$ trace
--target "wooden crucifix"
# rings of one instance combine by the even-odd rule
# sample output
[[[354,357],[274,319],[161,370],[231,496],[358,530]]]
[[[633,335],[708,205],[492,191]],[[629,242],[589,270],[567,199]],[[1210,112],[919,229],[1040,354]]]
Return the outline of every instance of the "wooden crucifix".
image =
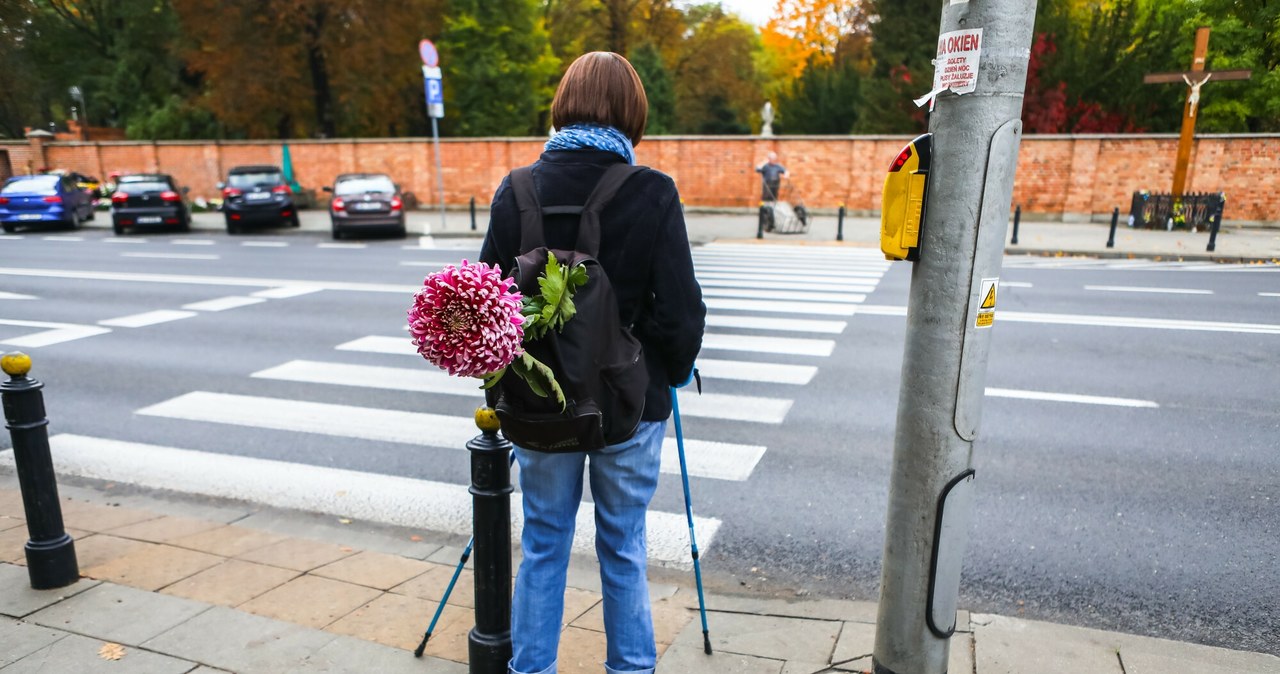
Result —
[[[1252,72],[1248,70],[1236,70],[1204,71],[1210,30],[1209,26],[1197,28],[1191,71],[1148,74],[1144,76],[1143,83],[1185,83],[1189,88],[1184,108],[1171,194],[1176,201],[1184,191],[1193,138],[1201,87],[1211,79],[1217,81],[1248,80]]]

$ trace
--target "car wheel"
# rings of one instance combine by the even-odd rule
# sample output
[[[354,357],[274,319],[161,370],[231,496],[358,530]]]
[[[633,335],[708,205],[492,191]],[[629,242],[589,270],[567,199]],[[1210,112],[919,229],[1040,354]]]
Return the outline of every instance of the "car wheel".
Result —
[[[343,236],[342,232],[337,226],[333,226],[332,231],[332,238],[335,240],[341,240]]]
[[[407,237],[407,230],[405,225],[401,224],[395,231],[395,236],[398,238],[403,239]]]
[[[288,226],[296,228],[300,227],[300,221],[296,211],[290,218],[288,222]]]
[[[70,219],[68,223],[68,229],[73,230],[80,228],[80,219],[78,214],[73,209]]]
[[[13,234],[16,230],[16,226],[7,223],[2,225],[3,231],[7,234]]]
[[[91,222],[95,220],[96,216],[96,209],[91,206],[89,210],[89,214],[86,220]]]
[[[232,220],[229,217],[225,219],[227,233],[230,235],[235,235],[241,233],[241,226],[237,224]]]
[[[187,233],[191,231],[191,222],[189,216],[182,219],[178,227],[178,231],[183,233]]]
[[[112,228],[115,235],[124,235],[126,230],[120,223],[113,222]]]

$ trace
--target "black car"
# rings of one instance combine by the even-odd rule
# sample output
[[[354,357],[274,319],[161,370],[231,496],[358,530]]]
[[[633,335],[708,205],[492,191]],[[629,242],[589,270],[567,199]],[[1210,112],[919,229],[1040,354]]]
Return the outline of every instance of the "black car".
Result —
[[[179,188],[171,176],[163,174],[138,174],[122,176],[118,179],[116,189],[111,198],[112,223],[114,234],[121,235],[132,229],[151,228],[175,228],[181,231],[190,231],[190,214],[184,199],[187,188]]]
[[[223,195],[223,208],[228,234],[239,234],[251,225],[270,226],[277,225],[300,226],[291,190],[280,168],[272,165],[252,165],[232,168],[225,183],[217,184]]]
[[[336,240],[357,230],[366,231],[372,229],[390,229],[397,237],[406,237],[405,218],[399,187],[387,175],[378,173],[353,173],[339,175],[334,185],[322,189],[333,194],[329,209],[332,229],[332,237]]]

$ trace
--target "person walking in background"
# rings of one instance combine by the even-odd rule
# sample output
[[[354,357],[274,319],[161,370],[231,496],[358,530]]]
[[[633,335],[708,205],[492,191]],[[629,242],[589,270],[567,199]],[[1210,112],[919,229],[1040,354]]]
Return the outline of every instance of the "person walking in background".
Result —
[[[521,544],[523,556],[513,595],[511,674],[556,674],[566,578],[586,464],[595,508],[596,550],[600,562],[607,654],[606,673],[653,672],[657,658],[648,592],[645,514],[658,482],[661,448],[672,406],[669,387],[688,383],[701,344],[706,311],[694,272],[679,196],[671,177],[650,168],[636,168],[600,213],[599,263],[616,293],[620,317],[639,341],[649,380],[640,424],[630,439],[592,452],[546,453],[515,446],[525,521]],[[579,57],[564,74],[552,104],[552,123],[557,130],[530,171],[538,203],[544,208],[583,205],[606,171],[621,163],[635,164],[634,147],[642,138],[649,108],[642,82],[626,59],[612,52],[592,52]],[[521,249],[521,216],[509,174],[494,195],[489,229],[479,258],[510,274]],[[574,250],[579,224],[575,215],[546,214],[543,223],[547,248]]]
[[[759,164],[756,168],[756,172],[762,174],[762,191],[761,200],[769,202],[777,201],[780,189],[781,178],[789,175],[785,167],[779,163],[776,152],[770,151],[765,162]]]

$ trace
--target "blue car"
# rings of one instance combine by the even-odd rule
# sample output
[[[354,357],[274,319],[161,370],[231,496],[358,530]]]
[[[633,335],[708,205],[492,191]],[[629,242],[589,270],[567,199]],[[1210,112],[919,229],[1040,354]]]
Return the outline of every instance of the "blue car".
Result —
[[[51,174],[39,175],[17,176],[6,181],[0,191],[0,225],[6,233],[12,233],[20,227],[53,225],[76,229],[83,222],[94,218],[93,198],[89,192],[79,188],[71,177]]]

